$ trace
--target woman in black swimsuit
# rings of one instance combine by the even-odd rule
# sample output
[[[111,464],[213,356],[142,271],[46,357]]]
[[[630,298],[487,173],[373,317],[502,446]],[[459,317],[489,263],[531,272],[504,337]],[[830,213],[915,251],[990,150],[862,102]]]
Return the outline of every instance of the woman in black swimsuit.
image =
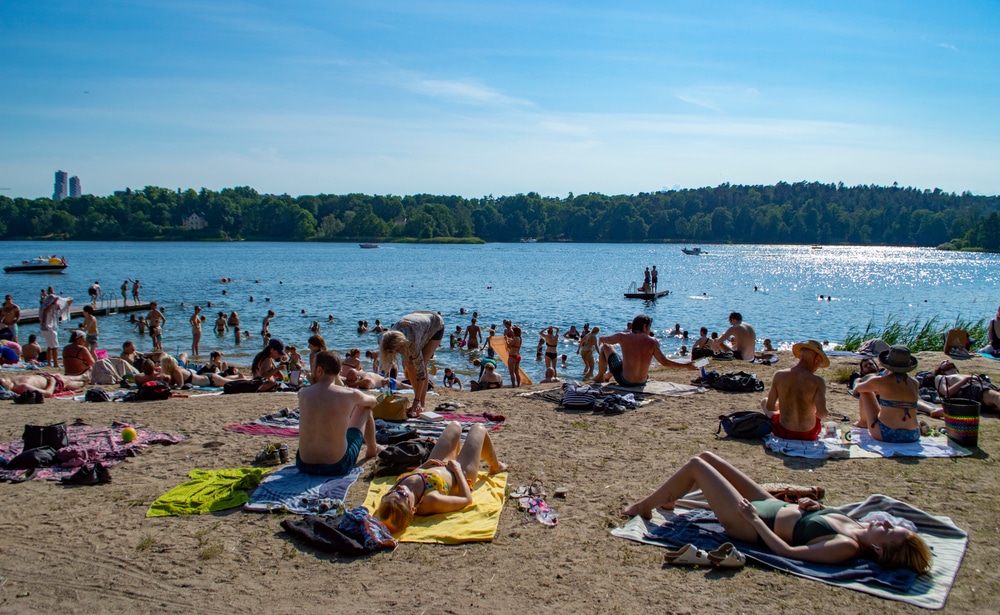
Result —
[[[161,374],[172,387],[181,387],[185,385],[204,387],[222,387],[229,381],[243,379],[239,376],[222,376],[216,373],[198,374],[181,367],[173,357],[165,356],[160,359]]]
[[[557,353],[559,327],[551,326],[539,333],[540,337],[544,340],[546,345],[545,354],[545,369],[552,368],[555,373],[557,367],[558,351]]]
[[[763,542],[776,555],[820,564],[838,564],[860,557],[870,557],[886,568],[907,568],[919,574],[930,572],[931,554],[929,548],[917,534],[902,527],[894,527],[887,521],[864,524],[838,512],[824,510],[822,505],[810,498],[799,498],[798,504],[787,504],[775,498],[766,490],[726,461],[709,451],[692,458],[649,496],[621,511],[628,516],[639,515],[649,519],[654,508],[673,509],[676,501],[695,489],[701,489],[711,508],[728,535],[737,540],[750,543]]]

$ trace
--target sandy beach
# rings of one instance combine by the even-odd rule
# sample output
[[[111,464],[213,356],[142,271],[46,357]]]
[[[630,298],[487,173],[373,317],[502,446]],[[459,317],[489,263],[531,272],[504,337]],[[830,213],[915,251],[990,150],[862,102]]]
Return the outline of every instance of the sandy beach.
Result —
[[[873,492],[894,496],[935,515],[947,515],[970,534],[969,548],[944,612],[995,613],[1000,587],[998,532],[1000,488],[994,455],[1000,438],[997,416],[987,414],[981,423],[980,450],[972,457],[953,459],[876,459],[817,461],[776,456],[759,444],[715,438],[719,414],[755,407],[761,395],[713,392],[686,398],[665,398],[618,417],[560,411],[550,402],[518,395],[526,391],[549,389],[552,385],[474,393],[449,391],[427,399],[429,407],[451,398],[462,402],[466,412],[503,414],[508,421],[494,437],[501,458],[510,465],[509,487],[541,481],[549,492],[560,486],[569,489],[566,500],[548,499],[561,518],[556,528],[545,528],[507,502],[494,542],[448,546],[401,544],[394,550],[352,560],[314,552],[289,539],[279,525],[284,515],[248,513],[238,509],[210,515],[146,519],[145,512],[152,500],[186,479],[188,470],[243,467],[268,443],[266,438],[225,432],[223,425],[244,422],[296,403],[294,395],[268,394],[183,398],[139,404],[86,404],[51,399],[39,406],[6,405],[0,420],[0,438],[19,439],[25,423],[44,424],[81,418],[91,425],[106,426],[114,420],[135,421],[149,429],[190,435],[182,444],[152,447],[112,469],[112,484],[71,489],[44,480],[0,485],[0,503],[5,511],[0,526],[0,613],[101,612],[429,613],[528,612],[664,613],[859,612],[910,613],[922,609],[752,566],[733,572],[663,566],[663,550],[611,537],[608,529],[623,524],[619,508],[651,490],[690,456],[706,449],[718,453],[759,481],[824,486],[829,505],[860,501]],[[831,418],[858,416],[857,401],[832,379],[837,370],[857,364],[852,358],[837,357],[819,374],[827,378]],[[768,384],[774,371],[794,364],[790,354],[783,353],[777,367],[713,363],[719,372],[749,367]],[[998,375],[997,362],[979,358],[958,362],[962,372]],[[361,504],[370,478],[366,475],[348,492],[348,506]],[[691,372],[659,371],[656,379],[687,383]],[[918,354],[922,368],[935,366],[943,354]]]

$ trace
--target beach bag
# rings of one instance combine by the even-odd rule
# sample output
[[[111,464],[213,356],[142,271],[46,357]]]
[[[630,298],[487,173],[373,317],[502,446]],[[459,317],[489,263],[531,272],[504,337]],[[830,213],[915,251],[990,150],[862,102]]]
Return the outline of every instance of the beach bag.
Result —
[[[169,386],[165,383],[157,381],[148,381],[140,385],[136,391],[131,392],[122,399],[122,401],[129,402],[136,402],[162,400],[170,398],[171,392]]]
[[[715,381],[712,386],[717,390],[729,392],[759,392],[764,390],[764,385],[762,381],[757,378],[755,374],[740,371],[738,372],[726,372],[719,376]]]
[[[229,394],[254,393],[258,391],[263,381],[256,379],[252,380],[238,380],[226,382],[223,387],[223,394]]]
[[[601,390],[590,386],[574,383],[563,383],[563,395],[561,401],[561,406],[568,409],[593,409]]]
[[[85,395],[85,402],[110,402],[114,400],[108,391],[99,388],[95,388],[87,391]]]
[[[427,439],[411,440],[388,446],[377,455],[374,471],[374,477],[389,476],[396,476],[417,467],[425,462],[429,457],[435,441]]]
[[[407,397],[394,393],[393,394],[382,397],[372,409],[373,418],[391,421],[405,421],[407,418],[406,411],[409,406],[409,401]]]
[[[23,445],[24,450],[41,447],[50,447],[55,450],[60,449],[69,445],[66,422],[44,426],[25,424],[22,436]]]
[[[719,426],[716,432],[717,437],[723,429],[729,437],[745,439],[760,439],[772,432],[772,421],[763,412],[749,411],[739,411],[726,415],[719,415]]]
[[[696,360],[704,358],[711,358],[715,355],[711,348],[707,346],[702,347],[698,348],[691,351],[691,356],[692,360]]]
[[[44,396],[42,392],[35,390],[26,390],[23,392],[15,396],[12,401],[16,404],[40,404],[44,403]]]
[[[48,467],[56,464],[56,450],[48,446],[43,446],[26,449],[7,463],[6,469],[10,470],[21,469],[33,469],[41,467]]]

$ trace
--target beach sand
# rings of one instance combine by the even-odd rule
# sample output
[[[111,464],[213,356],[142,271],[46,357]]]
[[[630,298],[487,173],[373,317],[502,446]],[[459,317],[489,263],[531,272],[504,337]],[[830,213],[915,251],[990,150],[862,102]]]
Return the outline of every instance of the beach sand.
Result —
[[[428,399],[428,407],[450,398],[466,403],[468,412],[504,414],[508,422],[493,436],[502,460],[510,464],[510,487],[541,480],[550,493],[559,486],[569,489],[566,500],[548,499],[561,518],[557,527],[548,530],[507,503],[494,542],[451,546],[402,544],[394,551],[349,560],[302,549],[280,530],[281,515],[251,514],[238,509],[211,515],[146,519],[145,510],[155,498],[185,480],[189,470],[246,466],[269,440],[222,431],[225,424],[244,422],[296,403],[294,395],[260,394],[177,399],[139,404],[85,404],[49,399],[43,406],[2,405],[0,438],[19,439],[25,422],[40,424],[84,418],[91,425],[108,425],[113,420],[135,421],[152,430],[186,433],[191,439],[177,445],[152,447],[112,469],[113,484],[75,489],[44,481],[0,485],[0,612],[23,613],[185,612],[346,613],[638,613],[917,612],[921,609],[750,565],[736,572],[663,566],[663,550],[611,537],[608,530],[623,523],[618,510],[650,491],[689,457],[705,449],[716,452],[760,481],[824,486],[827,504],[840,505],[883,492],[932,513],[946,515],[970,533],[969,549],[944,612],[996,613],[1000,586],[998,538],[1000,495],[996,458],[1000,436],[996,414],[983,419],[977,456],[958,459],[872,459],[824,462],[774,456],[759,444],[715,438],[719,414],[756,408],[761,395],[713,393],[683,398],[666,398],[618,417],[556,411],[552,403],[516,395],[553,386],[539,385],[521,390],[506,389],[476,393],[448,391]],[[827,377],[832,418],[857,417],[857,402],[832,377],[838,369],[856,365],[856,360],[838,357],[820,374]],[[783,352],[777,367],[716,362],[710,369],[753,371],[769,384],[774,369],[789,367],[795,359]],[[957,362],[963,373],[1000,373],[1000,362],[977,359]],[[369,481],[364,476],[349,492],[348,505],[361,504]],[[662,371],[656,378],[687,383],[693,372]],[[921,367],[933,368],[943,356],[939,353],[921,353]]]

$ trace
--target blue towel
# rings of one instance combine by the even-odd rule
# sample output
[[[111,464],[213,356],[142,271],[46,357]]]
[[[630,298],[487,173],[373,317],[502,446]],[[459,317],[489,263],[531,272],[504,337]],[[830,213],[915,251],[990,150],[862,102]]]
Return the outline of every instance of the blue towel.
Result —
[[[340,477],[319,476],[302,473],[292,464],[268,475],[251,495],[251,501],[244,506],[246,510],[261,512],[281,510],[297,514],[316,514],[335,515],[343,512],[343,502],[348,490],[358,479],[363,469],[361,466],[356,467],[347,475]]]

